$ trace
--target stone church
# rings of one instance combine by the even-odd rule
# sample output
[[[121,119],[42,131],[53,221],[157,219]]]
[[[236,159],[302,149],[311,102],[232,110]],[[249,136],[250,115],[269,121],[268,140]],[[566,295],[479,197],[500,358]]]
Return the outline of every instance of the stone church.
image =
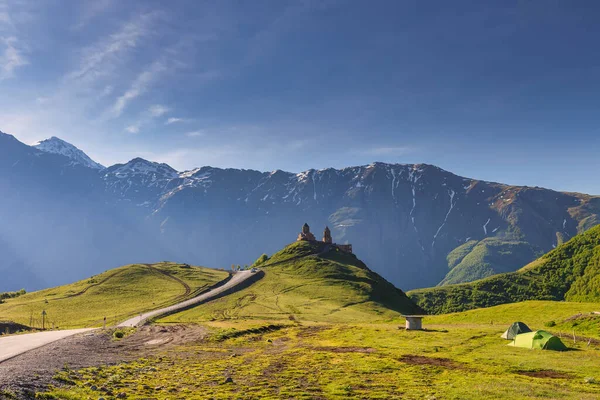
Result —
[[[353,252],[351,244],[334,244],[332,238],[330,229],[326,226],[323,234],[322,243],[330,244],[347,253],[351,253]],[[309,225],[306,222],[303,226],[301,231],[297,238],[297,241],[304,241],[315,242],[317,241],[313,233],[311,233]]]

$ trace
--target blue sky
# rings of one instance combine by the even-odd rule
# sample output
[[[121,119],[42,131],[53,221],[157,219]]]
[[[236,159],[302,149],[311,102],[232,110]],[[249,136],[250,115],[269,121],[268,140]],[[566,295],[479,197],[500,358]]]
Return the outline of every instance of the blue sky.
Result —
[[[600,57],[597,48],[600,37],[600,4],[594,1],[301,1],[136,1],[0,0],[0,129],[29,144],[53,135],[71,142],[105,165],[126,161],[137,156],[168,163],[180,170],[206,165],[267,170],[282,169],[291,171],[365,164],[375,161],[434,164],[463,176],[496,181],[600,194],[597,172],[600,168]]]

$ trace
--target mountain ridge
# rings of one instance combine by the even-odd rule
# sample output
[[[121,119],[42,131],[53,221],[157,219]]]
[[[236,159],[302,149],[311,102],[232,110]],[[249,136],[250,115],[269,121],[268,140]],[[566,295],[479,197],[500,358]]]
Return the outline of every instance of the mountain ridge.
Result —
[[[80,264],[72,266],[75,279],[96,272],[100,265],[120,265],[140,260],[186,259],[196,264],[218,267],[243,263],[256,257],[256,247],[272,253],[296,236],[295,231],[305,222],[320,229],[329,224],[335,242],[353,244],[355,250],[374,270],[399,287],[411,289],[476,279],[517,268],[600,222],[600,197],[576,193],[564,193],[536,187],[520,187],[462,177],[428,164],[389,164],[377,162],[356,167],[313,169],[297,173],[278,170],[267,172],[229,168],[203,167],[181,172],[166,165],[137,158],[99,171],[71,163],[70,159],[61,155],[44,153],[12,139],[4,145],[0,134],[0,154],[4,146],[7,152],[0,164],[0,183],[15,201],[2,200],[4,208],[12,211],[5,218],[21,225],[27,209],[45,209],[52,203],[58,211],[64,203],[74,202],[84,216],[69,223],[77,227],[64,228],[65,238],[96,237],[81,244],[82,253],[96,254],[98,247],[115,249],[90,264],[91,270],[83,271]],[[16,235],[0,231],[12,249],[26,248],[26,233]],[[58,238],[49,234],[38,243],[40,256],[56,252],[53,245]],[[33,225],[44,231],[53,232],[41,216]],[[65,210],[52,221],[61,226],[60,218],[71,215],[73,210]],[[475,243],[472,248],[452,253],[467,242]],[[36,260],[30,267],[41,272],[41,260]],[[26,265],[28,257],[16,251]],[[46,263],[53,267],[58,262],[51,259]],[[80,202],[74,196],[91,200]],[[15,165],[28,166],[19,170]]]

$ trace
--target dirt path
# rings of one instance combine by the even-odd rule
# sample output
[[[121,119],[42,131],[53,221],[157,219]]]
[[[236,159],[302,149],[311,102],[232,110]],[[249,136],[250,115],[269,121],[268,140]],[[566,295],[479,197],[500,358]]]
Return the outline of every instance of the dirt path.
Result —
[[[148,268],[153,270],[181,284],[185,289],[185,293],[178,297],[186,297],[190,295],[192,291],[190,286],[184,281],[177,277],[172,275],[166,271],[157,268],[150,264],[141,264]]]
[[[59,300],[71,298],[80,296],[87,292],[88,290],[92,288],[100,285],[104,283],[118,275],[124,271],[120,270],[110,275],[98,282],[90,285],[88,286],[84,289],[79,292],[69,295],[53,299],[55,300]]]

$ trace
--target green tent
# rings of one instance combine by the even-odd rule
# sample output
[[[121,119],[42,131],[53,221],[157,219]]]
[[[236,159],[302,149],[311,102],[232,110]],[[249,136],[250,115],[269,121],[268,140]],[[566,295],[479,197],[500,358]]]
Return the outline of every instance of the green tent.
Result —
[[[518,334],[509,345],[510,346],[520,347],[533,349],[554,350],[560,351],[567,350],[567,348],[558,337],[555,336],[548,332],[541,330],[531,332]]]
[[[501,338],[509,340],[513,340],[517,335],[523,333],[532,332],[532,331],[527,325],[522,322],[514,322],[501,336]]]

